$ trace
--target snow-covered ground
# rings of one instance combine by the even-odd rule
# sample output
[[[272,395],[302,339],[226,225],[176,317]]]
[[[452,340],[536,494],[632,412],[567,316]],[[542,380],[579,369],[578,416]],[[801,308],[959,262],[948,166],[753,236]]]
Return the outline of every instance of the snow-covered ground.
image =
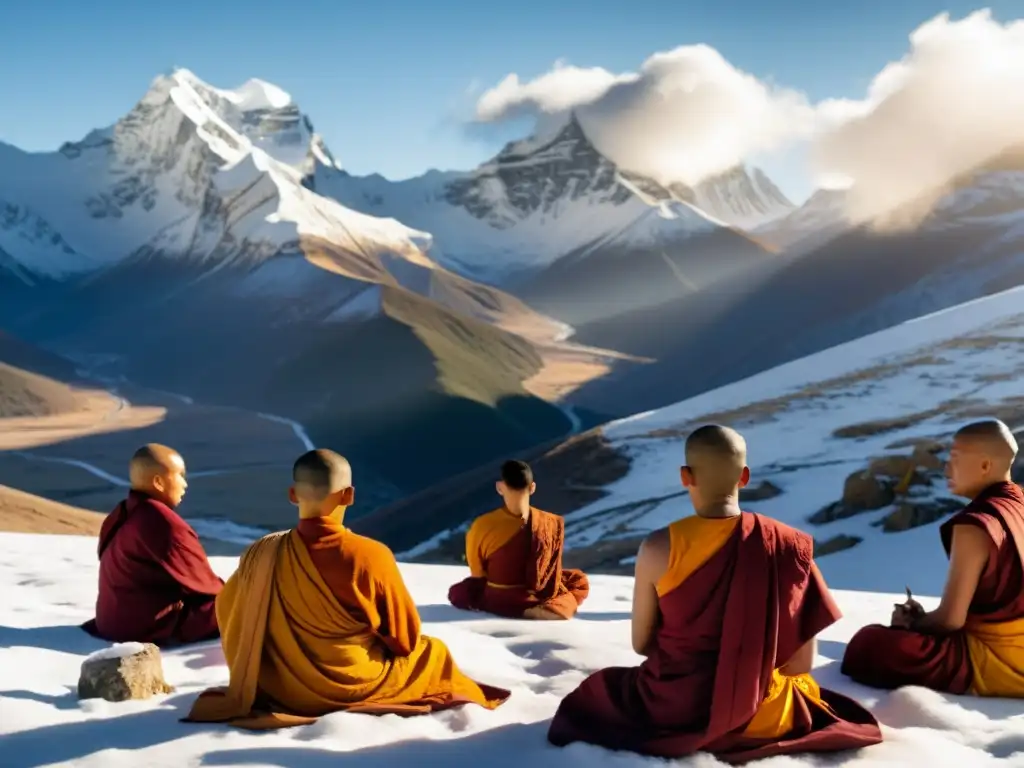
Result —
[[[845,477],[866,467],[873,457],[910,454],[909,441],[921,438],[947,439],[962,424],[986,417],[1003,417],[1014,430],[1024,427],[1024,288],[1017,288],[902,324],[657,411],[642,414],[607,425],[603,432],[615,447],[633,459],[629,475],[605,487],[610,495],[567,516],[568,545],[582,548],[610,537],[629,538],[656,529],[687,513],[688,503],[677,480],[685,435],[698,424],[715,420],[736,426],[746,437],[753,484],[768,480],[783,491],[777,497],[749,503],[749,507],[811,532],[821,541],[843,533],[865,541],[849,550],[822,558],[822,570],[835,583],[845,588],[897,591],[906,583],[921,584],[921,573],[944,561],[934,524],[898,533],[884,533],[876,524],[895,509],[891,506],[819,525],[810,524],[806,518],[841,498]],[[949,497],[939,477],[929,486],[915,486],[903,501],[919,502]],[[896,560],[893,569],[864,568],[865,561]],[[920,587],[936,594],[941,591],[941,580]]]
[[[0,540],[0,762],[5,768],[68,765],[113,768],[120,766],[293,766],[297,768],[410,765],[567,766],[627,766],[665,763],[577,744],[562,751],[546,743],[546,725],[561,699],[591,671],[609,665],[639,663],[629,644],[630,578],[594,576],[591,595],[577,619],[568,623],[532,623],[481,617],[457,611],[445,603],[448,585],[465,574],[459,567],[403,565],[404,576],[420,608],[425,633],[444,639],[467,674],[514,691],[508,703],[493,712],[471,707],[410,719],[349,714],[327,716],[313,726],[256,735],[220,726],[179,723],[200,689],[228,681],[219,643],[210,643],[164,653],[165,678],[178,689],[173,694],[139,702],[77,701],[75,690],[82,661],[107,645],[84,634],[76,625],[92,616],[97,572],[93,538],[3,534]],[[846,616],[821,636],[816,674],[823,685],[849,693],[869,706],[884,725],[885,743],[864,751],[826,758],[777,758],[761,763],[766,766],[831,765],[951,766],[1024,765],[1024,706],[1019,702],[960,698],[914,688],[886,694],[856,686],[839,674],[838,665],[846,641],[861,624],[886,619],[898,595],[840,591],[835,594]],[[226,578],[237,565],[233,558],[213,558],[216,571]],[[703,768],[720,764],[706,755],[675,763]],[[871,569],[885,570],[892,562],[871,560]],[[931,582],[939,573],[921,573]]]

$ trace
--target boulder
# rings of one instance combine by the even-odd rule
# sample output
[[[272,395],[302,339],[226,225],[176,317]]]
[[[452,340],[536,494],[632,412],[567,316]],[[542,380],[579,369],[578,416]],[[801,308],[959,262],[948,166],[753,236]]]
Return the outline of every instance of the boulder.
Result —
[[[944,469],[945,461],[939,456],[946,449],[943,444],[933,440],[927,440],[916,444],[911,455],[917,466],[925,470],[932,471],[938,471]]]
[[[863,470],[852,473],[845,481],[841,503],[850,514],[882,508],[892,503],[895,497],[892,483],[879,478],[869,470]]]
[[[160,651],[156,645],[149,643],[122,643],[99,651],[86,658],[82,665],[78,687],[79,699],[100,698],[114,703],[131,699],[144,699],[156,695],[173,692],[173,688],[164,681]]]
[[[956,500],[948,499],[932,499],[926,501],[912,502],[906,502],[899,504],[895,510],[882,519],[881,526],[884,532],[900,532],[936,522],[949,514],[962,508],[962,504]]]

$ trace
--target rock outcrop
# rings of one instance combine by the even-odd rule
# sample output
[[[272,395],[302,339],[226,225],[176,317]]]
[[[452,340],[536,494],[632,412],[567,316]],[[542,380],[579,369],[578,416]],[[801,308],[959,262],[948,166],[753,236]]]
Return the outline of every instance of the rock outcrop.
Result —
[[[83,662],[78,685],[78,695],[80,699],[98,698],[113,702],[118,702],[133,699],[145,699],[155,695],[170,693],[175,689],[164,681],[160,651],[156,645],[149,643],[126,643],[113,646],[93,654]]]

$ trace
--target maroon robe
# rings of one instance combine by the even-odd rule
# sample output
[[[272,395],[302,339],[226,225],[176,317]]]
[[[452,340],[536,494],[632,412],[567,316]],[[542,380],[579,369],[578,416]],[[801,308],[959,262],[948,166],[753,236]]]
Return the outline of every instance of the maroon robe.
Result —
[[[785,753],[836,751],[863,747],[881,742],[880,728],[873,716],[859,704],[842,695],[822,689],[821,696],[832,712],[796,699],[792,730],[780,740],[753,739],[742,734],[768,693],[774,670],[786,663],[803,645],[841,616],[816,568],[812,568],[812,541],[809,536],[760,515],[745,513],[728,542],[680,585],[658,599],[661,618],[653,653],[637,668],[612,667],[594,673],[562,701],[550,726],[548,739],[558,746],[580,741],[651,756],[677,758],[704,750],[733,763]]]
[[[81,628],[97,637],[116,642],[150,642],[163,646],[194,642],[219,637],[214,602],[224,583],[212,570],[196,532],[170,507],[142,493],[132,491],[105,519],[101,528],[98,549],[100,565],[96,618],[85,623]]]
[[[589,580],[581,570],[562,568],[564,543],[564,519],[560,516],[531,507],[529,523],[487,559],[487,577],[471,577],[451,586],[448,599],[455,607],[465,610],[478,610],[510,618],[521,618],[526,609],[540,605],[567,618],[572,617],[589,594]]]
[[[869,625],[859,630],[847,645],[840,671],[858,682],[875,688],[892,689],[907,685],[915,685],[956,694],[969,693],[973,679],[973,671],[967,647],[966,631],[962,629],[949,634],[935,635],[880,625]],[[989,622],[1004,622],[1024,618],[1024,492],[1015,483],[999,482],[989,487],[958,513],[945,522],[940,529],[941,540],[948,556],[951,550],[954,527],[960,525],[973,525],[985,531],[990,539],[990,554],[967,615]]]

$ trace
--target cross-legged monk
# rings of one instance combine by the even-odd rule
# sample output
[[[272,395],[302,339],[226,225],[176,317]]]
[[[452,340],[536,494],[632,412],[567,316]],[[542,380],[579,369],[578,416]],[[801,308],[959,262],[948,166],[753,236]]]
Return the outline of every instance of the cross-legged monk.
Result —
[[[259,730],[311,723],[319,716],[343,710],[377,714],[419,714],[468,703],[496,709],[510,692],[476,683],[461,672],[443,642],[421,634],[418,611],[406,588],[393,555],[385,545],[350,532],[343,525],[344,512],[354,499],[350,465],[340,454],[317,449],[301,456],[294,466],[290,500],[299,507],[298,528],[264,537],[243,553],[237,572],[229,579],[217,603],[223,647],[230,674],[229,688],[206,691],[196,702],[187,720],[209,722],[230,722],[240,727]]]
[[[1011,481],[1011,469],[1018,447],[1010,430],[1000,421],[982,421],[965,426],[955,435],[946,471],[949,490],[972,501],[940,527],[940,537],[949,559],[947,580],[938,609],[927,613],[912,599],[894,609],[890,627],[873,625],[862,628],[848,643],[841,672],[868,686],[890,689],[906,685],[917,685],[951,693],[1024,698],[1024,492]]]
[[[508,461],[503,466],[496,486],[505,503],[502,507],[476,519],[466,535],[466,557],[471,576],[452,586],[449,592],[449,600],[454,606],[466,610],[479,610],[506,617],[562,620],[571,618],[588,595],[590,582],[582,571],[562,568],[564,537],[564,519],[531,506],[531,496],[537,490],[531,468],[523,461]]]
[[[732,429],[711,425],[696,430],[687,439],[681,477],[696,513],[652,534],[642,543],[637,557],[632,618],[633,650],[646,658],[638,668],[609,667],[590,676],[563,700],[550,726],[549,740],[556,745],[583,742],[665,758],[679,758],[702,750],[732,763],[784,753],[836,751],[867,746],[882,741],[877,721],[857,702],[819,687],[810,674],[815,654],[815,636],[841,616],[812,558],[812,537],[763,516],[739,510],[738,491],[749,482],[745,440]]]
[[[131,489],[127,497],[104,519],[99,536],[99,588],[95,618],[82,626],[90,634],[116,642],[148,642],[168,646],[216,638],[218,633],[214,601],[224,583],[212,570],[196,532],[175,511],[186,491],[185,464],[178,452],[163,445],[149,444],[139,449],[133,456],[129,466]]]

